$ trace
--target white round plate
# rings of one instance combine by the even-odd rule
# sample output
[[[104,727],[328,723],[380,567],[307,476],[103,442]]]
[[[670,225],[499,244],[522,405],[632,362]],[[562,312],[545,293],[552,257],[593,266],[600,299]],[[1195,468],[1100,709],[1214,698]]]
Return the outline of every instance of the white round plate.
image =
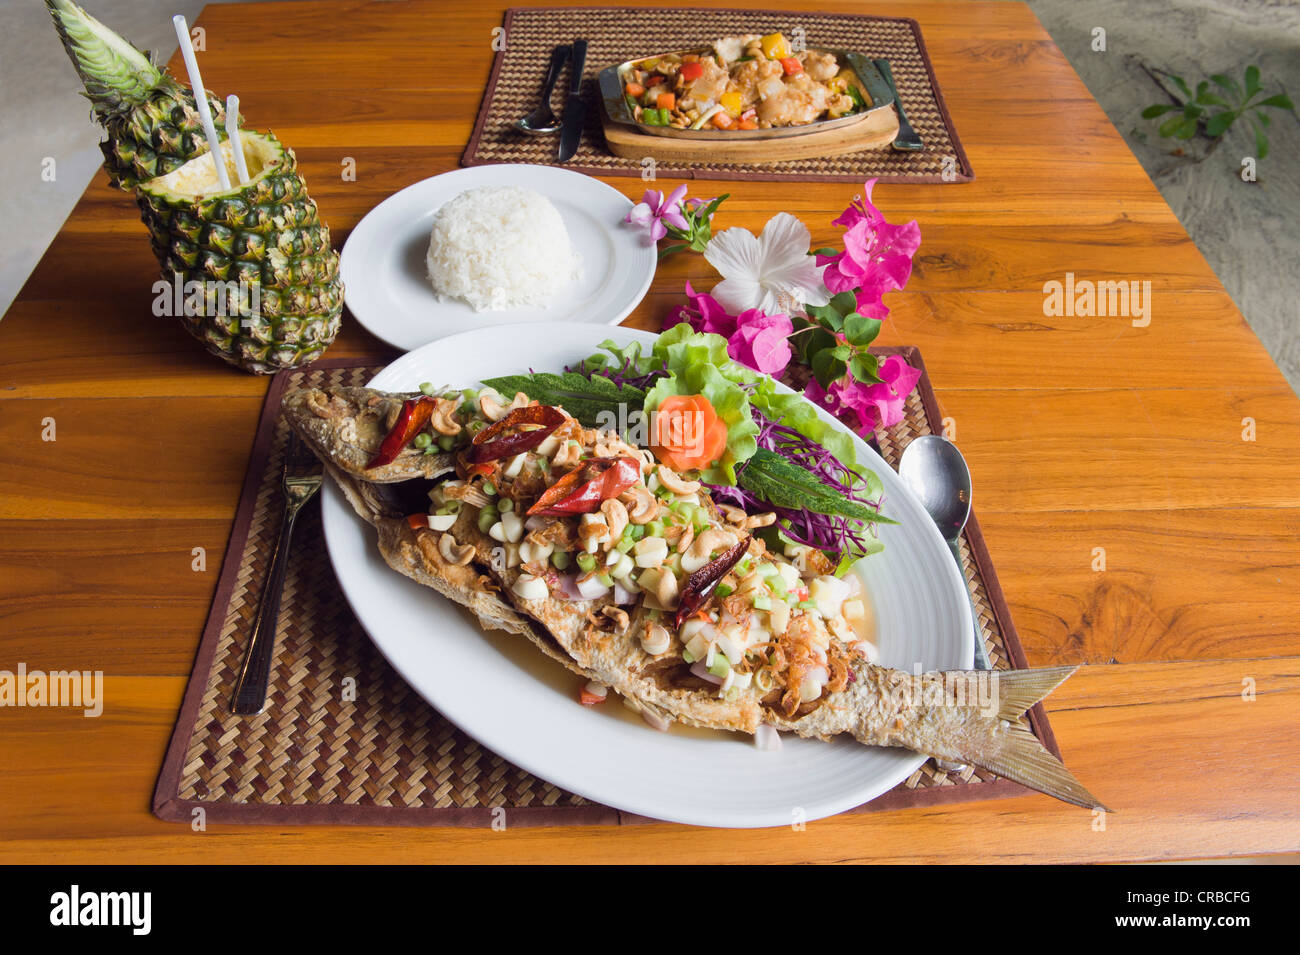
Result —
[[[520,637],[482,631],[473,617],[443,597],[388,568],[377,550],[374,534],[331,483],[321,501],[328,552],[347,599],[380,651],[420,695],[462,730],[509,761],[554,784],[611,807],[664,820],[716,827],[769,827],[828,816],[874,799],[908,777],[925,758],[901,749],[864,746],[846,737],[828,743],[785,735],[780,751],[760,751],[746,735],[673,727],[666,733],[655,731],[616,701],[590,708],[576,702],[581,681]],[[972,621],[964,583],[941,536],[921,506],[883,460],[859,440],[858,458],[881,477],[885,488],[885,513],[900,523],[880,527],[885,550],[856,565],[875,607],[882,664],[904,670],[969,669],[973,658]],[[534,370],[558,370],[597,351],[602,339],[652,341],[652,335],[629,329],[552,323],[462,333],[401,357],[370,382],[374,388],[414,392],[422,382],[471,386],[488,377]]]
[[[362,327],[387,343],[408,351],[448,335],[489,325],[552,321],[618,324],[643,299],[654,274],[658,253],[645,232],[622,223],[633,203],[610,186],[594,178],[558,167],[521,164],[500,164],[461,169],[423,180],[389,197],[368,213],[351,233],[340,255],[346,305]],[[547,306],[477,312],[464,301],[440,298],[427,279],[426,257],[433,216],[443,204],[469,188],[510,186],[530,189],[548,198],[560,213],[574,249],[582,256],[582,278],[558,294]]]

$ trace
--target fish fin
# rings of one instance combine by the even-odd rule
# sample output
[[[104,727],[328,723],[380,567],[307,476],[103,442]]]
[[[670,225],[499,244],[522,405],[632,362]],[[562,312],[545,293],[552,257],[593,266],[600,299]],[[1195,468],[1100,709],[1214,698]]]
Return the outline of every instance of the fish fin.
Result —
[[[1033,705],[1047,696],[1077,670],[1078,666],[1063,666],[1049,668],[995,671],[999,707],[998,718],[1013,722],[1017,720]]]
[[[966,754],[963,758],[998,775],[1055,798],[1085,808],[1113,812],[1085,789],[1061,762],[1047,750],[1025,724],[1013,723],[1000,729],[973,748],[978,751]]]

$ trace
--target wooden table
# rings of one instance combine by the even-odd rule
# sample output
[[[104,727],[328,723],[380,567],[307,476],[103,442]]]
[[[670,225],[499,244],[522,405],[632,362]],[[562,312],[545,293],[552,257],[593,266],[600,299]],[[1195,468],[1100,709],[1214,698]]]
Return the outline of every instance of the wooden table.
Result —
[[[908,2],[870,5],[870,11],[918,18],[954,120],[979,177],[972,185],[880,185],[874,196],[891,220],[918,219],[924,240],[908,290],[893,294],[883,344],[918,344],[976,479],[976,507],[1031,664],[1090,662],[1047,701],[1053,726],[1070,768],[1117,812],[1099,832],[1091,814],[1040,796],[819,820],[802,831],[699,831],[673,825],[507,831],[220,826],[201,834],[151,817],[148,803],[213,593],[266,383],[209,358],[173,321],[150,316],[156,266],[131,199],[97,175],[0,327],[0,667],[103,669],[108,703],[98,720],[64,709],[0,709],[0,861],[497,860],[903,861],[1110,861],[1263,854],[1299,851],[1300,579],[1300,404],[1150,180],[1029,9],[1021,3]],[[488,74],[503,0],[467,3],[323,1],[210,7],[197,22],[208,30],[203,76],[213,90],[241,93],[244,114],[293,146],[338,245],[364,213],[393,191],[458,165]],[[724,223],[755,229],[782,208],[813,226],[815,247],[838,234],[829,222],[856,190],[841,184],[730,183]],[[1153,320],[1045,317],[1043,284],[1075,277],[1151,281]],[[687,279],[711,274],[700,258],[674,257],[628,324],[655,329]],[[349,322],[329,355],[389,359],[394,353]],[[809,9],[863,12],[862,3],[804,0]],[[611,185],[638,198],[642,182],[612,177]],[[206,571],[192,571],[193,548],[206,548]],[[340,178],[345,156],[356,160],[356,182]],[[42,441],[44,419],[55,418],[57,441]]]

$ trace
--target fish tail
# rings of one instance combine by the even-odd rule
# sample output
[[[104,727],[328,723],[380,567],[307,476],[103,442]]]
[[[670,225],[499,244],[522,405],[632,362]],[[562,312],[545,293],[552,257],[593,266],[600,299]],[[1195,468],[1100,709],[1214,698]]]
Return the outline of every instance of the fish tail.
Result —
[[[980,732],[968,734],[958,743],[962,759],[1027,787],[1080,807],[1112,812],[1086,789],[1054,755],[1048,751],[1024,723],[1018,722],[1027,709],[1045,697],[1075,671],[1076,666],[997,672],[998,711],[996,719],[979,721]]]

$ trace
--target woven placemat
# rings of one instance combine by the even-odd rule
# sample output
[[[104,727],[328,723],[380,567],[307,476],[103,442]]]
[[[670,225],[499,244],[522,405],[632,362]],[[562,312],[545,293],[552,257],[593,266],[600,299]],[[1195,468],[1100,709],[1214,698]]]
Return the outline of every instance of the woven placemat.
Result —
[[[269,390],[218,588],[154,797],[154,812],[163,819],[190,822],[199,808],[208,822],[314,823],[485,826],[508,819],[511,826],[627,823],[644,819],[596,804],[530,775],[475,743],[415,694],[379,654],[348,607],[325,554],[319,506],[309,504],[300,517],[286,573],[268,704],[262,715],[236,717],[227,708],[245,640],[251,629],[280,518],[279,475],[289,431],[278,411],[286,387],[366,384],[379,367],[326,361],[304,369],[279,373]],[[976,521],[972,516],[962,548],[967,578],[995,669],[1023,668],[1026,663]],[[1023,794],[1023,787],[972,768],[949,774],[929,760],[904,783],[854,812]],[[906,444],[941,420],[927,375],[907,402],[905,421],[876,435],[883,455],[894,466]],[[1050,750],[1060,755],[1040,705],[1029,711],[1030,725]],[[898,353],[924,371],[918,350],[880,349]]]
[[[899,182],[955,182],[972,180],[975,176],[951,121],[916,21],[911,18],[760,10],[583,7],[575,8],[512,8],[507,11],[499,50],[462,165],[497,163],[555,164],[556,136],[530,137],[514,129],[513,122],[536,107],[552,49],[581,37],[589,42],[584,93],[587,99],[586,127],[576,155],[564,166],[595,175],[642,176],[644,169],[637,159],[614,157],[604,145],[595,77],[601,69],[640,56],[694,47],[728,34],[781,32],[801,38],[806,46],[846,49],[889,61],[900,98],[910,121],[926,145],[922,152],[899,152],[886,148],[835,157],[762,164],[720,163],[688,165],[657,163],[655,175],[688,178],[862,182],[870,178]],[[566,68],[552,103],[558,110],[569,83]]]

